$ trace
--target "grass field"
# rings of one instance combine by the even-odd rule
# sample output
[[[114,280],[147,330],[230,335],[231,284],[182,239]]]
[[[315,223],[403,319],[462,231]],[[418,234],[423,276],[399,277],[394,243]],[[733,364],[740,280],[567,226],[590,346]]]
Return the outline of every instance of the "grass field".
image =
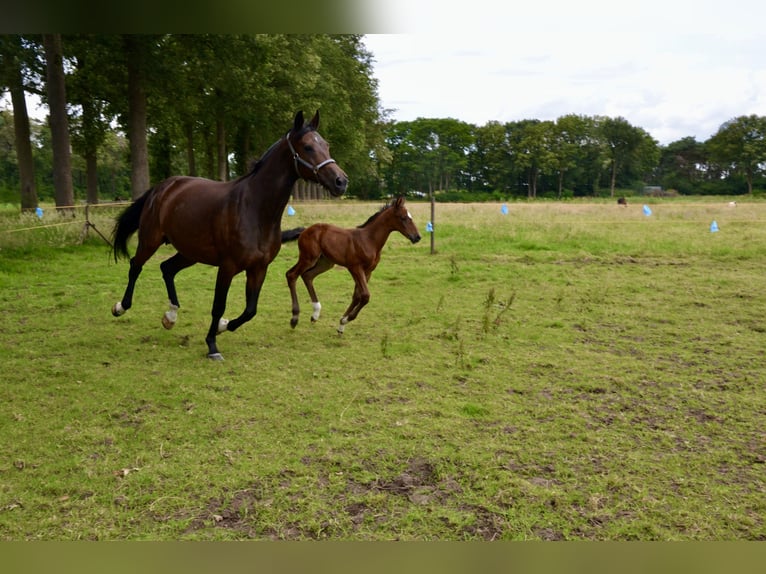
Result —
[[[302,320],[293,331],[285,271],[296,261],[297,245],[286,244],[270,268],[255,320],[218,338],[225,362],[207,361],[205,343],[216,270],[196,265],[176,278],[181,306],[177,327],[166,332],[159,322],[168,304],[158,264],[173,251],[166,247],[147,264],[137,286],[133,308],[122,318],[109,313],[125,288],[128,264],[115,264],[104,242],[91,230],[81,246],[82,213],[74,220],[0,213],[0,442],[0,540],[231,540],[235,539],[430,540],[765,540],[766,529],[766,202],[715,200],[655,200],[648,218],[638,204],[623,208],[610,202],[510,203],[507,216],[497,204],[436,204],[434,255],[425,228],[431,205],[408,204],[424,238],[417,246],[392,234],[370,283],[371,302],[339,337],[336,322],[349,303],[353,282],[345,270],[332,270],[315,281],[323,308],[321,320],[311,325],[309,299],[301,284]],[[341,201],[295,205],[296,216],[284,218],[283,228],[325,221],[347,226],[361,224],[380,204]],[[244,304],[244,277],[234,279],[226,317],[238,316]],[[108,234],[114,210],[91,214],[97,228]]]

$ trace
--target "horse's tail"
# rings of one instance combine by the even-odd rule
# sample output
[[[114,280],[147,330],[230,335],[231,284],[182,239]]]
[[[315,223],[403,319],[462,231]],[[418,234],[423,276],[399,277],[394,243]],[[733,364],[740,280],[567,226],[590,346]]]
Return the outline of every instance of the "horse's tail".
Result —
[[[302,231],[306,228],[304,227],[299,227],[294,229],[286,230],[282,231],[282,237],[281,241],[284,243],[291,241],[297,240]]]
[[[113,250],[115,261],[121,256],[128,258],[130,257],[127,246],[128,240],[139,228],[140,218],[147,199],[154,189],[152,188],[147,191],[126,208],[117,216],[115,226],[112,235]]]

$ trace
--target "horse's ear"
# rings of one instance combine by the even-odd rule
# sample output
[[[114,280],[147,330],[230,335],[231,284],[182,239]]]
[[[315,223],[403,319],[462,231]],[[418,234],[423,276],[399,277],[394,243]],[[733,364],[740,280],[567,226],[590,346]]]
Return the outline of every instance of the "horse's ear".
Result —
[[[310,122],[310,127],[314,130],[318,129],[319,123],[319,111],[318,108],[315,114]]]
[[[303,111],[301,110],[296,113],[296,115],[294,120],[294,124],[293,131],[297,132],[303,128],[304,120]]]
[[[404,203],[404,196],[397,196],[395,200],[395,206],[397,207],[401,207]]]

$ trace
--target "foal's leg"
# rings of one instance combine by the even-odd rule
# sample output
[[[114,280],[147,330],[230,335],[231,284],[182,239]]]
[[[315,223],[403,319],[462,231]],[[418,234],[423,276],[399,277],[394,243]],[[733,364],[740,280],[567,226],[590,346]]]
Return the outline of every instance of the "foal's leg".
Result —
[[[369,278],[368,274],[361,270],[355,268],[349,270],[353,277],[355,282],[355,288],[351,303],[341,319],[337,330],[339,334],[343,334],[346,324],[355,319],[363,307],[369,302],[370,294],[367,284]]]
[[[177,312],[180,306],[178,299],[174,282],[174,278],[177,273],[186,268],[191,266],[195,263],[179,253],[175,255],[163,262],[160,266],[167,291],[169,300],[169,308],[163,316],[162,321],[163,326],[167,329],[171,329],[174,325],[177,319]]]
[[[292,310],[291,327],[295,327],[298,323],[300,311],[300,307],[296,289],[296,285],[298,277],[302,278],[311,298],[314,311],[311,318],[313,322],[317,320],[321,309],[321,305],[318,301],[312,282],[315,276],[333,267],[333,263],[320,255],[315,256],[302,253],[300,259],[293,267],[286,272],[286,277],[288,285],[290,289],[292,302]]]
[[[322,255],[315,265],[302,274],[302,279],[306,287],[312,302],[313,312],[311,316],[311,321],[315,322],[319,319],[321,310],[321,304],[318,299],[316,291],[314,287],[313,280],[319,275],[333,268],[334,263]]]
[[[302,259],[299,258],[298,262],[286,272],[285,276],[291,294],[292,308],[291,327],[295,328],[299,320],[300,308],[299,302],[296,290],[296,285],[297,279],[302,272]]]
[[[208,346],[208,358],[215,360],[223,360],[223,357],[218,350],[216,343],[216,337],[219,332],[224,332],[227,328],[227,324],[226,320],[222,318],[225,310],[228,292],[231,284],[234,273],[225,266],[218,267],[218,269],[213,306],[211,311],[212,321],[207,335],[205,340]]]

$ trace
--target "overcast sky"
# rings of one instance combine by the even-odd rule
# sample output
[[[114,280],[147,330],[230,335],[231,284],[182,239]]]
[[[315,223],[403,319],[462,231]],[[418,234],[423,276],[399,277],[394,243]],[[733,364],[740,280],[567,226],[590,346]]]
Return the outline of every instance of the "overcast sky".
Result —
[[[382,107],[393,110],[392,119],[404,121],[419,117],[440,118],[449,117],[482,126],[490,120],[504,122],[525,119],[553,120],[565,114],[621,116],[635,126],[643,128],[663,145],[690,135],[702,142],[714,134],[722,123],[737,116],[753,114],[766,116],[766,2],[759,0],[647,0],[626,3],[619,0],[528,0],[523,3],[497,0],[385,0],[386,28],[402,33],[365,36],[365,45],[373,53]]]

